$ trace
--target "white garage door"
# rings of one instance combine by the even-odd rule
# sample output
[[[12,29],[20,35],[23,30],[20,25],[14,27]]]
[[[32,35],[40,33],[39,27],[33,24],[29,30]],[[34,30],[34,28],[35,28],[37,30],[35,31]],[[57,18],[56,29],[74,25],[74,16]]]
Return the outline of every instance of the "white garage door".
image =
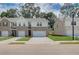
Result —
[[[18,31],[18,36],[25,36],[25,31]]]
[[[45,37],[46,35],[46,31],[33,31],[33,36],[36,37]]]
[[[2,31],[1,34],[3,36],[8,36],[8,31]]]

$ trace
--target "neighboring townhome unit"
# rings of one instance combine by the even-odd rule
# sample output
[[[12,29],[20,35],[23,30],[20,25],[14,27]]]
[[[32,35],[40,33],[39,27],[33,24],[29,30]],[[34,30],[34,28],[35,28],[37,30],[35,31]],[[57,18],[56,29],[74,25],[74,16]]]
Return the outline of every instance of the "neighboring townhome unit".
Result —
[[[72,23],[71,25],[72,21],[72,18],[68,16],[66,17],[64,17],[58,18],[59,19],[55,22],[54,26],[54,30],[55,34],[61,35],[65,35],[72,36]],[[79,36],[79,18],[77,17],[74,18],[75,23],[74,28],[74,34],[75,36]]]
[[[48,20],[47,20],[43,18],[25,18],[21,17],[15,18],[10,18],[2,17],[4,18],[0,18],[0,36],[32,36],[36,37],[34,36],[39,37],[43,37],[48,35]]]

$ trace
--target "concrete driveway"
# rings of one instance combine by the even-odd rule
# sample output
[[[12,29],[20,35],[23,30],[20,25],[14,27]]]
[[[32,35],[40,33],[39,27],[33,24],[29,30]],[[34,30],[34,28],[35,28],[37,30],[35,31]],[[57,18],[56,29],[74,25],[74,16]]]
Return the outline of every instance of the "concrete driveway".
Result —
[[[33,37],[27,42],[25,43],[28,44],[51,44],[55,43],[55,42],[47,37]]]

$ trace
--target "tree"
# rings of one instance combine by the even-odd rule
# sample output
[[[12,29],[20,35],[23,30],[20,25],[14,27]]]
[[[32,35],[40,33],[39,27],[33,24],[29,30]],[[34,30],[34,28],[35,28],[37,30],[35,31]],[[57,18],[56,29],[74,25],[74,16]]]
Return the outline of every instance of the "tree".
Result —
[[[62,6],[60,11],[63,15],[70,16],[71,13],[74,8],[74,5],[70,3],[67,3]]]
[[[1,15],[1,17],[5,17],[12,18],[17,17],[16,13],[16,9],[10,9],[5,12],[2,12]]]
[[[1,17],[7,17],[7,13],[6,12],[2,12],[0,16]]]
[[[33,6],[36,4],[32,3],[24,3],[26,4],[21,4],[21,6],[19,7],[21,7],[20,11],[21,11],[23,17],[28,18],[33,18],[33,16],[36,16],[37,19],[39,17],[40,7],[36,6],[38,7]]]
[[[46,15],[48,15],[44,12],[41,12],[40,14],[40,18],[45,18]]]
[[[35,14],[36,18],[40,17],[40,6],[39,8],[38,6],[34,8],[37,9],[33,12],[35,12],[34,16]]]
[[[61,8],[60,12],[64,15],[72,17],[71,16],[72,12],[74,11],[75,12],[77,17],[79,17],[79,3],[73,3],[75,4],[69,3],[65,4],[61,7]]]
[[[43,17],[46,18],[49,22],[50,29],[51,27],[53,31],[54,30],[53,26],[55,22],[56,18],[55,14],[53,12],[49,12]]]
[[[12,18],[17,17],[16,13],[16,9],[10,9],[8,10],[7,11],[7,17],[11,18],[12,16]]]

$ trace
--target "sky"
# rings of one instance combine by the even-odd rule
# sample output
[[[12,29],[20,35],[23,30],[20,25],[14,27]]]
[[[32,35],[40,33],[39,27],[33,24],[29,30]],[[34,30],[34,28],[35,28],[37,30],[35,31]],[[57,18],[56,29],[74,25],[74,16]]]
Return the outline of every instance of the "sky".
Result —
[[[63,3],[39,3],[34,5],[39,6],[40,6],[41,10],[41,12],[50,12],[50,11],[57,15],[60,13],[60,9],[63,5]],[[19,6],[19,3],[0,3],[0,14],[2,11],[6,11],[7,9],[14,8],[14,9],[17,8],[18,10]]]

